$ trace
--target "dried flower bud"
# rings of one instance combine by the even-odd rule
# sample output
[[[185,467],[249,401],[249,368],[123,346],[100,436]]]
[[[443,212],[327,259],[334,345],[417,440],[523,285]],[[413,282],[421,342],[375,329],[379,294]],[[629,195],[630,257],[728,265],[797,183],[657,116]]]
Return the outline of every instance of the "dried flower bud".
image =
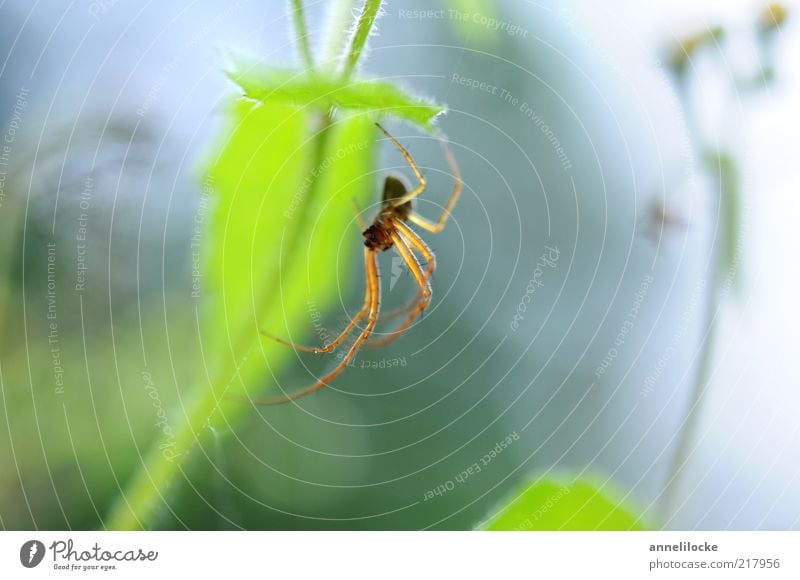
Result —
[[[684,38],[680,41],[669,52],[667,61],[676,76],[680,79],[684,78],[688,64],[700,49],[723,38],[725,33],[724,27],[719,26],[711,28]]]

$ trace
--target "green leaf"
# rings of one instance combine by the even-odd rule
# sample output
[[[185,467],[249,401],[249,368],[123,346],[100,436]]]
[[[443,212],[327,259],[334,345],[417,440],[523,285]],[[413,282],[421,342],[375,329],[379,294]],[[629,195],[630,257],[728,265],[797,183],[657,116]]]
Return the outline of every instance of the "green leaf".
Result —
[[[524,485],[512,493],[508,501],[498,507],[480,527],[487,530],[564,530],[573,531],[596,530],[644,530],[639,515],[619,501],[617,492],[610,488],[607,482],[599,484],[584,480],[568,481],[555,478],[543,478]]]
[[[321,73],[300,72],[248,64],[240,61],[234,64],[228,75],[244,92],[246,97],[259,101],[275,104],[290,104],[302,107],[314,107],[326,112],[334,108],[366,112],[377,115],[392,115],[414,123],[429,131],[433,129],[432,121],[444,111],[444,107],[421,98],[410,95],[390,83],[374,80],[346,80],[325,76]]]
[[[201,371],[174,424],[175,444],[169,458],[154,448],[106,522],[110,529],[155,528],[169,501],[164,490],[174,490],[187,471],[187,465],[194,454],[213,454],[216,436],[233,431],[253,410],[247,399],[260,397],[293,354],[292,350],[261,335],[261,329],[302,342],[312,327],[312,307],[323,311],[337,299],[337,291],[352,278],[353,259],[361,255],[361,237],[354,218],[353,200],[365,205],[375,189],[372,176],[375,165],[376,129],[368,115],[343,115],[335,122],[308,109],[282,103],[237,102],[232,110],[229,134],[208,169],[212,212],[207,249],[209,260],[201,279],[207,313],[202,322],[203,347]]]
[[[370,176],[375,164],[376,129],[367,115],[350,115],[315,132],[316,120],[310,110],[283,104],[262,105],[240,100],[235,108],[236,127],[232,137],[208,173],[219,199],[211,232],[211,259],[208,276],[216,298],[217,321],[211,325],[210,337],[224,337],[214,350],[228,353],[218,377],[227,385],[231,376],[237,379],[231,388],[243,387],[248,394],[258,393],[261,386],[257,379],[279,370],[290,349],[262,337],[260,328],[296,341],[305,338],[304,331],[312,328],[311,305],[323,311],[332,300],[341,282],[350,278],[352,257],[360,257],[361,237],[354,218],[353,200],[365,205],[375,186]]]

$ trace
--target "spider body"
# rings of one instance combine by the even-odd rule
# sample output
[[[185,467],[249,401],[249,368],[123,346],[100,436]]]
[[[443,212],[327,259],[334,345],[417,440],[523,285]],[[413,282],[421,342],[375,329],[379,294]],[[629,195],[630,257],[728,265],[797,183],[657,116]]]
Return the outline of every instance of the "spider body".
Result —
[[[303,347],[281,339],[262,331],[265,336],[304,352],[323,353],[331,352],[349,336],[363,318],[367,317],[367,322],[339,364],[331,371],[312,385],[296,392],[256,402],[265,405],[274,405],[288,402],[310,394],[330,384],[343,370],[374,332],[380,309],[380,279],[376,254],[391,249],[396,250],[407,266],[418,286],[418,292],[407,305],[394,313],[407,317],[390,333],[372,342],[372,346],[385,346],[401,336],[430,303],[432,296],[430,280],[436,266],[435,256],[419,235],[407,225],[409,221],[430,232],[437,233],[441,231],[461,192],[462,182],[456,162],[446,142],[442,141],[445,153],[455,180],[453,191],[441,216],[437,222],[430,221],[413,211],[413,200],[426,189],[426,181],[410,154],[398,141],[381,126],[376,125],[400,151],[407,160],[419,182],[418,186],[411,189],[402,177],[391,175],[385,178],[380,210],[369,226],[358,217],[363,229],[366,290],[364,302],[361,309],[337,338],[325,346],[316,348]],[[424,272],[417,255],[424,260],[426,267]]]
[[[408,218],[413,208],[413,201],[411,200],[397,206],[393,205],[395,201],[403,198],[408,195],[410,188],[404,178],[400,176],[390,175],[386,177],[384,184],[384,189],[382,197],[382,209],[385,211],[390,209],[396,216],[406,221]]]
[[[373,252],[381,252],[390,249],[394,244],[392,237],[396,232],[391,220],[384,216],[379,215],[372,224],[363,233],[365,240],[364,244],[366,248]]]
[[[389,176],[385,179],[381,210],[372,223],[362,234],[365,239],[365,246],[372,251],[379,252],[385,251],[395,246],[391,236],[397,232],[395,225],[396,221],[406,222],[411,214],[413,201],[409,201],[399,205],[393,205],[394,201],[400,199],[408,193],[408,188],[401,177]]]

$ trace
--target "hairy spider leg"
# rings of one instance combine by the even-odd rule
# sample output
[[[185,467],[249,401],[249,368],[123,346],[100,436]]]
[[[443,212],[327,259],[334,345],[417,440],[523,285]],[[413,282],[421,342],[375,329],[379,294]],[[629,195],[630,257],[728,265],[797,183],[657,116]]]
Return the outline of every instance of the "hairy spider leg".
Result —
[[[393,225],[400,231],[403,238],[409,243],[421,254],[426,263],[425,274],[425,279],[429,282],[436,267],[436,259],[434,253],[420,237],[412,230],[399,220],[394,220]],[[407,313],[415,306],[422,296],[422,290],[418,289],[414,296],[406,305],[394,309],[381,315],[381,322],[387,322]],[[371,347],[383,339],[374,339],[369,342]]]
[[[395,220],[394,225],[401,234],[404,240],[411,244],[413,248],[420,252],[427,264],[425,276],[426,280],[429,280],[433,272],[436,268],[436,259],[433,252],[417,233],[400,220]]]
[[[397,308],[381,315],[381,320],[391,320],[407,312],[414,306],[415,302],[412,302],[400,308]],[[352,201],[355,211],[356,218],[362,230],[366,229],[368,225],[361,215],[361,209],[354,198]]]
[[[402,234],[402,239],[406,241],[418,251],[429,264],[423,275],[419,265],[407,245],[405,246],[417,267],[416,272],[413,266],[402,252],[402,246],[397,247],[419,285],[419,289],[414,298],[401,311],[411,311],[405,320],[395,329],[381,338],[372,340],[369,344],[370,348],[376,348],[386,346],[392,343],[405,333],[416,318],[428,305],[431,299],[430,280],[436,266],[435,255],[423,240],[406,225],[396,221],[395,225]]]
[[[406,331],[421,312],[427,307],[430,302],[432,295],[429,279],[423,272],[415,256],[404,239],[398,233],[394,232],[391,235],[395,247],[409,268],[419,287],[422,298],[416,302],[404,322],[388,336],[373,342],[370,346],[375,347],[383,346],[392,342]]]
[[[436,268],[436,260],[435,255],[428,245],[424,242],[420,236],[400,220],[396,220],[392,223],[400,232],[403,238],[409,243],[422,255],[426,263],[425,277],[427,281],[430,281],[432,275]],[[419,289],[412,300],[404,306],[395,309],[381,316],[381,321],[388,321],[408,312],[416,305],[418,300],[422,297],[422,290]],[[375,344],[378,340],[372,340],[371,345]]]
[[[442,144],[445,154],[447,160],[455,180],[454,188],[441,216],[437,222],[433,222],[415,212],[409,214],[408,219],[417,225],[433,233],[440,233],[444,228],[447,220],[460,195],[463,188],[463,182],[459,168],[455,158],[447,142],[443,140]]]
[[[365,304],[362,308],[353,318],[338,337],[323,347],[306,347],[280,338],[264,330],[260,330],[260,334],[273,340],[279,343],[290,347],[298,351],[319,354],[332,352],[337,346],[343,342],[352,331],[359,321],[367,314],[368,308],[368,298],[365,298]]]
[[[344,369],[373,331],[378,317],[380,306],[380,279],[378,269],[376,252],[365,247],[364,254],[367,283],[365,306],[368,310],[368,322],[364,329],[349,350],[341,362],[330,372],[312,385],[294,393],[255,401],[255,404],[268,406],[281,404],[296,400],[313,393],[330,384]]]
[[[401,152],[411,167],[419,182],[417,187],[391,202],[392,207],[398,207],[412,200],[419,195],[425,190],[427,183],[425,178],[420,171],[417,165],[410,154],[404,146],[384,128],[380,124],[376,123],[376,125],[393,143]]]
[[[411,309],[415,307],[421,295],[421,294],[418,290],[413,299],[403,306],[395,308],[385,313],[381,313],[380,322],[382,323],[389,322],[398,318],[403,315],[408,313]],[[372,347],[375,341],[371,340],[366,346]]]
[[[265,330],[260,329],[260,334],[282,344],[299,351],[319,354],[332,352],[337,346],[343,342],[356,326],[361,319],[368,313],[369,295],[367,294],[361,309],[336,339],[323,347],[306,347],[280,338],[272,334]],[[356,210],[356,217],[362,229],[366,228],[366,224],[360,214],[360,209],[354,199],[353,204]],[[367,286],[367,292],[369,292],[369,286]]]
[[[442,145],[447,160],[455,180],[454,188],[440,218],[437,222],[433,222],[413,211],[409,213],[408,219],[417,225],[433,233],[439,233],[444,229],[447,220],[463,189],[463,182],[457,162],[447,142],[443,140]],[[421,238],[400,220],[396,220],[395,223],[407,239],[422,253],[429,266],[426,276],[429,280],[435,268],[435,258],[433,254]],[[393,311],[382,318],[386,319],[392,319],[410,310],[422,296],[420,290],[408,305]],[[394,341],[399,335],[388,338],[384,338],[371,342],[375,346],[384,346]]]

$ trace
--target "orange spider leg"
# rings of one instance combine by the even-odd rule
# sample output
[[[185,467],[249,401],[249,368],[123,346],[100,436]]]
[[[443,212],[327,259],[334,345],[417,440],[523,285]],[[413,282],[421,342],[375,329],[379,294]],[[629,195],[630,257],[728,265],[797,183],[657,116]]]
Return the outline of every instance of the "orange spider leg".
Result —
[[[391,320],[409,311],[414,305],[416,301],[413,301],[403,307],[395,309],[387,313],[381,315],[381,320]],[[354,198],[352,202],[355,209],[356,217],[362,229],[366,229],[368,224],[365,222],[361,216],[361,210]]]
[[[350,322],[338,337],[323,347],[306,347],[280,338],[264,330],[259,330],[262,335],[301,352],[306,352],[318,354],[331,352],[346,339],[356,325],[366,314],[368,310],[366,302],[362,308]]]
[[[366,314],[368,310],[369,296],[367,293],[362,308],[350,322],[340,335],[330,343],[322,347],[306,347],[280,338],[264,330],[260,330],[260,334],[298,351],[319,354],[332,352],[342,341],[344,341],[357,324]],[[360,214],[360,209],[354,199],[353,204],[356,210],[356,218],[363,230],[366,226]],[[369,292],[369,287],[366,291]]]
[[[436,267],[436,260],[435,255],[432,251],[416,232],[397,219],[393,224],[400,232],[405,240],[419,252],[427,263],[427,267],[425,271],[425,280],[429,283],[432,275]],[[409,303],[388,313],[381,316],[381,321],[388,321],[393,319],[408,312],[414,308],[422,297],[422,288],[420,288]],[[388,345],[401,336],[400,332],[396,330],[385,337],[373,340],[367,345],[371,348],[375,348]]]
[[[262,329],[259,331],[262,335],[294,349],[303,352],[316,353],[314,354],[328,353],[332,351],[347,338],[357,324],[368,312],[369,296],[369,288],[368,286],[363,306],[338,337],[323,347],[306,347],[280,338]]]
[[[427,185],[426,180],[420,171],[410,154],[404,146],[384,128],[380,124],[376,123],[377,127],[386,135],[401,152],[411,167],[419,182],[418,186],[401,197],[392,201],[391,206],[398,207],[410,201],[422,193],[425,189]]]
[[[463,183],[458,165],[452,152],[446,141],[442,141],[442,145],[449,165],[455,180],[454,188],[443,212],[441,216],[437,222],[433,222],[414,212],[410,213],[408,219],[417,225],[433,233],[438,233],[443,230],[452,210],[458,199],[463,188]]]
[[[403,306],[394,309],[382,314],[380,320],[382,323],[391,321],[409,312],[412,308],[416,306],[421,294],[418,290],[413,299]],[[374,342],[370,342],[367,346],[371,346]]]
[[[254,403],[260,405],[276,405],[296,400],[313,393],[327,386],[343,371],[365,341],[369,338],[376,324],[379,312],[380,302],[380,281],[375,251],[365,248],[364,252],[367,282],[367,288],[365,306],[369,312],[367,325],[353,344],[344,358],[332,371],[314,384],[295,393],[259,400]]]
[[[403,323],[390,334],[371,343],[370,347],[379,347],[387,345],[393,342],[405,332],[417,317],[429,305],[432,295],[429,276],[423,273],[419,263],[406,242],[400,235],[395,232],[391,234],[394,245],[406,263],[420,288],[417,296],[421,295],[421,299],[415,298],[416,303]],[[422,243],[420,247],[412,240],[413,245],[419,249],[423,248],[429,255],[429,264],[435,264],[435,259],[432,252]]]
[[[395,220],[394,225],[401,234],[403,238],[415,248],[423,257],[427,264],[427,268],[425,273],[425,277],[428,282],[436,267],[436,259],[433,252],[417,233],[400,220]]]

